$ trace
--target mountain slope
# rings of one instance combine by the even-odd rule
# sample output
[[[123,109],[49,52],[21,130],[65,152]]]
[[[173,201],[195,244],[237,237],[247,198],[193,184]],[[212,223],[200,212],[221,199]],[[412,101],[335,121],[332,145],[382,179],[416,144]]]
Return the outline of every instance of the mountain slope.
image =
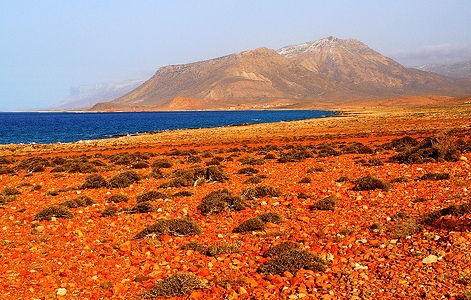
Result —
[[[311,106],[329,102],[333,103],[409,95],[432,94],[471,94],[471,80],[453,79],[431,73],[405,67],[354,39],[344,40],[332,37],[317,41],[283,48],[277,51],[263,48],[241,52],[210,60],[187,64],[168,66],[160,68],[153,77],[136,89],[125,95],[110,102],[95,105],[95,110],[132,108],[137,109],[187,109],[268,108],[292,105],[307,105]]]
[[[414,68],[419,70],[433,72],[445,76],[452,78],[471,78],[471,61],[466,61],[462,62],[442,64],[431,64],[414,67]]]

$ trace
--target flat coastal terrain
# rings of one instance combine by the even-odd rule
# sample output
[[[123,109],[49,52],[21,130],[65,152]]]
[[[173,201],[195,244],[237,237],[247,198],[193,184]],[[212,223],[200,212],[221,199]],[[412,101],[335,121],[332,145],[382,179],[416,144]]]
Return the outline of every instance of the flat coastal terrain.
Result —
[[[397,107],[342,107],[339,116],[320,119],[206,129],[180,130],[66,144],[34,145],[0,145],[0,299],[136,299],[157,297],[179,299],[466,299],[471,298],[471,139],[471,105],[458,104],[449,106]]]

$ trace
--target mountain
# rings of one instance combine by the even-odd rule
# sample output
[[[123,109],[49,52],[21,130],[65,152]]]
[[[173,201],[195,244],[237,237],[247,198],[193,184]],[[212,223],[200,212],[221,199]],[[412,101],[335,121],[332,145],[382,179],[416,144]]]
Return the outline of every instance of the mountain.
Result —
[[[313,42],[284,47],[277,51],[266,48],[260,48],[200,62],[162,67],[147,81],[131,92],[110,102],[100,103],[94,106],[94,110],[129,109],[143,110],[148,109],[234,109],[290,107],[310,107],[327,105],[342,102],[410,95],[431,94],[471,94],[471,80],[449,78],[433,73],[407,68],[369,48],[365,44],[353,39],[344,40],[333,37],[329,37]]]
[[[86,108],[90,107],[100,102],[109,101],[122,96],[133,90],[146,81],[144,80],[126,80],[112,83],[99,83],[79,86],[77,87],[71,87],[69,96],[60,102],[53,105],[52,108],[57,109],[63,109]]]
[[[445,76],[453,78],[471,78],[471,61],[466,61],[462,62],[453,63],[439,64],[430,64],[414,67],[419,70],[425,71],[432,72]]]

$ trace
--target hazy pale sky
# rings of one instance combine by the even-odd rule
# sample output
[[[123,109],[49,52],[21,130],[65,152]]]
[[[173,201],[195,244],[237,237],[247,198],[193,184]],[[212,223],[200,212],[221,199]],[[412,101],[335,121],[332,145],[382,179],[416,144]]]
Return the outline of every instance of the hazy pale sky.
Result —
[[[297,44],[332,36],[344,39],[353,38],[360,40],[371,48],[408,66],[430,63],[471,60],[471,0],[345,0],[341,1],[289,0],[186,0],[165,1],[151,0],[116,1],[108,0],[55,1],[43,0],[0,0],[0,111],[47,107],[65,98],[72,86],[129,79],[149,78],[159,67],[208,59],[263,46],[276,50],[286,45]]]

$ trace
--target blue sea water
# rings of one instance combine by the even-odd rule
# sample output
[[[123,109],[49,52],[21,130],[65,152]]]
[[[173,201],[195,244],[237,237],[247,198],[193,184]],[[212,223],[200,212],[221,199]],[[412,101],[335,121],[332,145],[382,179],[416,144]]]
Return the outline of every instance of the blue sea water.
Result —
[[[101,113],[51,112],[0,112],[0,144],[16,144],[70,142],[74,142],[82,140],[100,139],[124,135],[180,129],[230,126],[246,124],[280,122],[325,117],[335,115],[333,111],[305,110],[252,110],[248,111],[195,111],[173,112],[123,112]]]

